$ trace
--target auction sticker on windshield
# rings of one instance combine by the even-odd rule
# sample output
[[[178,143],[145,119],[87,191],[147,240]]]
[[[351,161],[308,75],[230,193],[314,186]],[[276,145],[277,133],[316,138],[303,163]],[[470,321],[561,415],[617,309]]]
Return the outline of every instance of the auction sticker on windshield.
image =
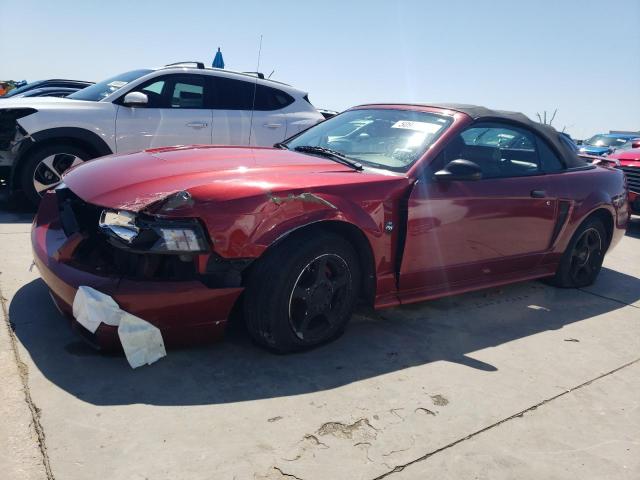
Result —
[[[434,123],[414,121],[408,120],[400,120],[395,123],[391,128],[395,128],[406,129],[428,133],[437,133],[443,126]]]

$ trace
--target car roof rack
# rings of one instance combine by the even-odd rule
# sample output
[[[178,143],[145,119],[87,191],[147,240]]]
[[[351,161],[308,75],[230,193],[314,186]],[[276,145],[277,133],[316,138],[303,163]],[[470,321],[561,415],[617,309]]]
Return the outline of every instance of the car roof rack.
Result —
[[[185,61],[183,62],[179,62],[168,64],[161,68],[171,68],[179,66],[188,65],[196,65],[197,69],[208,70],[220,70],[232,74],[237,75],[248,76],[259,79],[286,86],[290,86],[289,84],[279,81],[268,78],[265,77],[264,73],[260,72],[240,72],[226,69],[224,70],[213,68],[205,67],[204,63],[200,62],[192,61]]]
[[[265,79],[265,77],[264,73],[260,72],[256,72],[244,71],[246,72],[241,72],[241,73],[249,75],[258,77],[260,79]]]
[[[195,64],[198,69],[205,69],[205,66],[203,62],[191,61],[184,61],[182,62],[178,62],[165,65],[165,67],[170,67],[184,65],[191,64]]]

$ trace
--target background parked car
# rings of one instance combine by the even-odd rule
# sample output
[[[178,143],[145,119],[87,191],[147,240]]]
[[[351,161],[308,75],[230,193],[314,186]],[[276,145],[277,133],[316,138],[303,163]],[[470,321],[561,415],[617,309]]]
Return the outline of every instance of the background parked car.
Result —
[[[17,98],[26,92],[36,89],[39,89],[47,87],[72,88],[78,90],[94,84],[94,82],[76,80],[60,79],[51,79],[47,80],[43,80],[32,82],[20,87],[11,90],[0,98],[2,99]]]
[[[610,153],[618,147],[622,146],[630,140],[638,136],[635,134],[597,134],[586,140],[581,144],[579,149],[580,153],[592,155],[604,155]]]
[[[629,192],[629,203],[634,214],[640,215],[640,148],[634,148],[630,149],[618,150],[606,158],[618,160],[619,164],[619,168],[624,171],[626,176]]]
[[[636,136],[636,137],[630,139],[622,145],[617,147],[614,147],[613,151],[610,153],[615,153],[615,152],[633,149],[640,148],[640,136]]]
[[[82,88],[56,87],[44,87],[42,88],[37,88],[26,91],[13,96],[11,98],[39,97],[60,97],[58,98],[66,97],[71,94],[76,92]]]
[[[33,204],[38,204],[42,192],[57,185],[68,168],[89,159],[118,152],[127,152],[162,146],[193,144],[213,144],[270,146],[323,120],[323,116],[309,102],[307,94],[286,84],[252,75],[217,69],[207,69],[200,63],[189,62],[158,68],[135,70],[118,75],[83,89],[65,98],[10,98],[0,102],[0,165],[10,168],[10,189],[22,189]]]

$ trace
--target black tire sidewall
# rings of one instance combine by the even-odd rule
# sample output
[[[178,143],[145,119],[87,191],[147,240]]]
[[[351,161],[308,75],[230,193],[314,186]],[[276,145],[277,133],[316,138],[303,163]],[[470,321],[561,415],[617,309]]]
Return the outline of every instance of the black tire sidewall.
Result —
[[[607,237],[606,230],[602,221],[597,218],[589,218],[580,225],[574,234],[562,257],[557,273],[552,282],[556,286],[567,288],[579,288],[591,285],[597,277],[601,269],[603,261],[607,248]],[[603,243],[602,252],[599,263],[592,276],[587,282],[577,283],[572,279],[570,272],[572,253],[577,243],[584,233],[591,228],[597,230]]]
[[[245,319],[249,332],[258,343],[280,353],[285,353],[309,349],[334,339],[342,333],[349,320],[358,295],[358,287],[360,280],[360,265],[356,254],[350,243],[338,235],[315,232],[315,234],[303,234],[287,240],[266,254],[265,258],[258,260],[259,264],[250,276],[245,297]],[[336,254],[345,261],[351,278],[351,294],[347,299],[346,313],[328,333],[325,337],[314,342],[304,341],[297,336],[290,323],[289,314],[289,301],[292,290],[302,270],[314,259],[324,254]]]
[[[20,182],[21,188],[28,200],[35,206],[39,204],[41,197],[36,190],[33,184],[33,176],[36,169],[42,160],[49,156],[64,153],[74,155],[85,161],[90,159],[88,152],[74,145],[61,143],[48,145],[41,148],[35,147],[36,150],[28,154],[20,174]]]

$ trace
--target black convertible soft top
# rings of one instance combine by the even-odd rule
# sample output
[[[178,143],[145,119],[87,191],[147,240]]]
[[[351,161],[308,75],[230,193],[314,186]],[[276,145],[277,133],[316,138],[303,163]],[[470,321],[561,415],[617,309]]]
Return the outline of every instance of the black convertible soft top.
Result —
[[[564,162],[567,168],[584,167],[586,162],[560,140],[560,135],[555,128],[551,126],[532,121],[529,117],[519,112],[489,109],[481,106],[466,104],[444,103],[414,104],[405,104],[403,105],[412,105],[445,109],[463,113],[469,116],[476,121],[505,121],[528,128],[534,131],[549,143],[558,154]],[[402,103],[392,104],[395,105],[402,105]],[[379,105],[391,105],[389,104],[376,104]]]

